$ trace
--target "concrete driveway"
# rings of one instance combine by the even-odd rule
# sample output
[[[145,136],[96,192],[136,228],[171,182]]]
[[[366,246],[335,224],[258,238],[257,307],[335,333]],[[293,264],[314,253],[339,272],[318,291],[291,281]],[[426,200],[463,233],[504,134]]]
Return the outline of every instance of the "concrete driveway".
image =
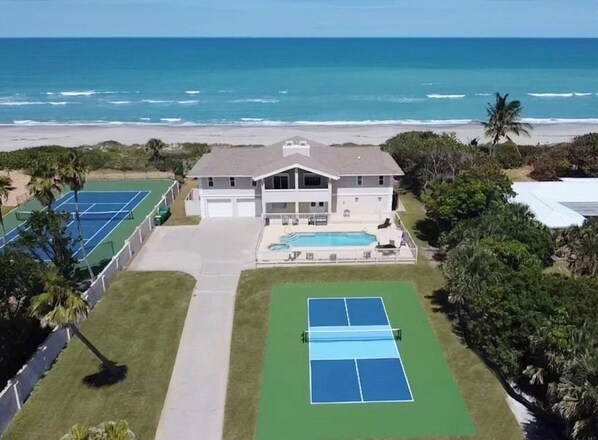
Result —
[[[186,272],[195,277],[197,281],[189,307],[169,387],[156,434],[156,440],[220,440],[222,436],[229,363],[229,356],[236,291],[241,270],[255,268],[255,249],[260,229],[260,220],[253,218],[241,219],[205,219],[197,226],[159,227],[155,230],[131,265],[129,270],[169,270]]]

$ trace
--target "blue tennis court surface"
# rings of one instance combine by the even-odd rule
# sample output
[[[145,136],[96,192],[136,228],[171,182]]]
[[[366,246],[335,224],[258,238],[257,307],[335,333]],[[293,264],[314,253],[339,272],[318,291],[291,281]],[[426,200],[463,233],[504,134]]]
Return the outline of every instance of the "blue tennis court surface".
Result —
[[[312,404],[375,403],[386,402],[413,402],[413,397],[382,297],[350,297],[348,298],[308,298],[308,330],[310,373],[310,395]]]
[[[132,214],[134,209],[141,204],[152,191],[80,191],[79,196],[79,210],[80,214],[84,249],[89,256],[122,222],[133,220]],[[68,212],[73,214],[67,228],[67,233],[75,239],[79,236],[74,214],[76,209],[73,192],[67,192],[56,201],[53,206],[55,212]],[[7,244],[17,240],[20,234],[21,225],[7,233]],[[77,259],[81,261],[84,257],[83,251],[77,242],[77,248],[73,250]],[[4,247],[4,243],[0,243],[0,250]]]

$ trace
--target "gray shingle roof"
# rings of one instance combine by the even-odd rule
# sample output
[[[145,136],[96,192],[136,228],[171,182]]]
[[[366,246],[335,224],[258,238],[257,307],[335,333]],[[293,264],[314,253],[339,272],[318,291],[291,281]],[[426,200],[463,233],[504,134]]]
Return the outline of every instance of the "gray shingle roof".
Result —
[[[282,151],[285,140],[266,147],[214,147],[211,153],[205,155],[196,163],[188,174],[189,177],[224,177],[229,176],[254,177],[297,164],[334,176],[353,175],[387,175],[400,176],[404,174],[400,167],[388,153],[382,151],[377,147],[331,147],[299,137],[289,139],[296,142],[301,141],[307,141],[310,145],[310,157],[294,154],[284,157]]]

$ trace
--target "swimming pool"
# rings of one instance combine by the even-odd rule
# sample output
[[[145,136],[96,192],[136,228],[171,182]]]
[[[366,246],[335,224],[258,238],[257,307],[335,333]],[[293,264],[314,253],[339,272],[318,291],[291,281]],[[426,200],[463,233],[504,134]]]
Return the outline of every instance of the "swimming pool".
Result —
[[[291,248],[322,247],[359,247],[368,246],[377,242],[376,236],[365,232],[319,232],[315,233],[294,233],[281,237],[280,242],[269,246],[269,250],[287,250]]]

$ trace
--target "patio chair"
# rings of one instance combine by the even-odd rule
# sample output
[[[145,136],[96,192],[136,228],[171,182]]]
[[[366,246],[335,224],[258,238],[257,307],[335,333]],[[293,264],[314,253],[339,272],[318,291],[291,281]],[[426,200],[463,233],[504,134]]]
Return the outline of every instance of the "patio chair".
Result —
[[[350,216],[350,210],[346,209],[343,212],[343,217],[345,218],[349,218]]]
[[[383,229],[387,228],[391,226],[391,222],[390,218],[386,218],[385,222],[377,226],[377,229]]]
[[[313,261],[314,259],[314,253],[312,252],[307,252],[306,255],[306,260]]]
[[[283,226],[287,226],[289,224],[289,220],[288,217],[282,217],[282,224]]]
[[[363,254],[363,258],[366,259],[370,259],[372,255],[371,251],[364,251]]]
[[[292,220],[292,224],[293,226],[297,226],[299,223],[299,219],[298,217],[294,217]]]
[[[330,255],[329,257],[330,261],[335,262],[337,261],[337,254],[333,254],[335,253],[331,254]]]

